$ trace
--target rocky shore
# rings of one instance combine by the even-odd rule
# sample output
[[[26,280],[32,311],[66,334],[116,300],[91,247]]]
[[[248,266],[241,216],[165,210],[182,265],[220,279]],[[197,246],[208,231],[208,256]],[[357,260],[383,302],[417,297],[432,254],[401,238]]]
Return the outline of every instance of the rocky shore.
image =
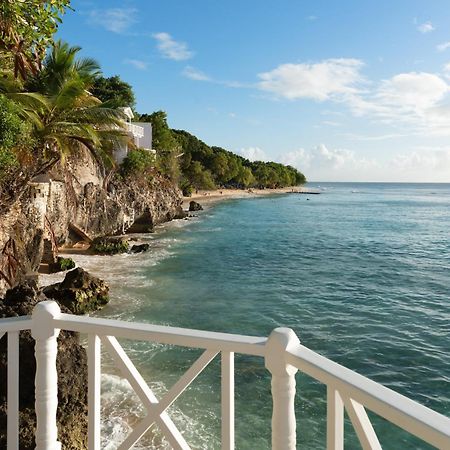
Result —
[[[98,237],[122,234],[128,232],[150,232],[156,225],[184,216],[181,193],[170,181],[155,172],[151,180],[147,178],[123,179],[119,176],[108,173],[86,150],[80,149],[76,154],[68,158],[64,165],[55,167],[50,173],[32,180],[24,194],[6,211],[0,212],[0,296],[9,287],[32,276],[37,272],[41,263],[52,263],[51,259],[57,247],[75,245],[80,242],[89,242]]]
[[[58,420],[59,439],[64,445],[64,450],[81,450],[87,448],[87,357],[85,348],[80,344],[78,334],[61,330],[58,340],[58,356],[57,360],[58,382]],[[40,290],[35,282],[23,283],[7,291],[3,299],[0,299],[0,318],[30,315],[38,302],[50,299],[58,302],[63,312],[75,314],[83,314],[95,311],[108,302],[108,288],[104,282],[90,275],[82,269],[78,268],[67,273],[63,282]],[[20,332],[19,345],[19,415],[20,419],[19,434],[19,446],[21,450],[34,450],[35,446],[34,435],[36,423],[34,404],[35,400],[34,381],[36,366],[34,354],[34,341],[29,331]],[[7,412],[7,383],[3,382],[0,385],[0,448],[6,448]],[[7,380],[7,339],[5,335],[0,341],[0,380]]]

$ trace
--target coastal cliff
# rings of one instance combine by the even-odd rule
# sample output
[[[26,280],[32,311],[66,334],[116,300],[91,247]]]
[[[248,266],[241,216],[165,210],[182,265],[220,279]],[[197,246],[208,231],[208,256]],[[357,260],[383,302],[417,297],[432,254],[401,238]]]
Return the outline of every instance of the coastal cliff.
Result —
[[[31,181],[24,193],[7,211],[0,214],[0,269],[1,273],[0,292],[22,280],[28,275],[36,272],[46,252],[53,247],[74,244],[79,241],[93,239],[100,236],[122,234],[128,231],[137,232],[149,231],[156,225],[183,216],[181,192],[168,180],[156,172],[150,177],[123,178],[116,173],[108,173],[103,164],[95,160],[87,150],[79,148],[67,159],[53,168],[48,174],[39,176]]]

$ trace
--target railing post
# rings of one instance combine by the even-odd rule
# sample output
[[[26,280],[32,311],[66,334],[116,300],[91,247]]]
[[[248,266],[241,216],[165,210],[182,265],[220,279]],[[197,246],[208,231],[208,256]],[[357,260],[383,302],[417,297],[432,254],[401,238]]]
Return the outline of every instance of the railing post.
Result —
[[[60,330],[54,328],[53,320],[60,315],[60,309],[56,302],[52,301],[44,301],[37,304],[34,309],[32,315],[32,335],[35,340],[36,373],[35,382],[35,405],[37,425],[35,437],[36,443],[35,450],[61,450],[61,444],[57,441],[58,433],[56,417],[58,402],[58,386],[56,362],[57,352],[57,338]]]
[[[293,330],[286,328],[276,328],[270,335],[266,344],[265,365],[272,375],[272,382],[271,382],[273,402],[272,427],[272,450],[296,450],[296,424],[294,403],[295,397],[295,375],[298,369],[286,363],[286,351],[290,348],[297,346],[300,342]]]

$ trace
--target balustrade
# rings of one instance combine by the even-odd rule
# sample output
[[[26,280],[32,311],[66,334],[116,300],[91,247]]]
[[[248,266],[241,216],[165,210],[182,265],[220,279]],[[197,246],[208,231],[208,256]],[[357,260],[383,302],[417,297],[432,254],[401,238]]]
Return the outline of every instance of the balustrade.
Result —
[[[57,403],[57,337],[61,329],[87,334],[88,376],[88,445],[90,450],[100,450],[100,410],[101,348],[109,354],[124,378],[128,381],[147,410],[147,416],[137,423],[119,447],[123,450],[132,448],[155,422],[173,449],[188,450],[190,446],[171,419],[167,410],[213,359],[220,355],[221,360],[222,428],[222,450],[234,450],[234,353],[240,353],[263,357],[267,368],[272,376],[273,415],[272,420],[272,450],[292,450],[297,449],[295,407],[295,373],[300,371],[327,385],[327,450],[342,450],[344,446],[344,410],[348,414],[363,449],[378,450],[381,446],[366,412],[366,408],[439,449],[450,449],[450,419],[315,353],[301,344],[292,329],[276,328],[268,338],[254,337],[124,322],[63,314],[55,302],[46,301],[38,304],[31,317],[0,319],[0,340],[6,333],[8,338],[7,450],[19,450],[19,332],[30,329],[36,344],[35,354],[37,365],[35,382],[37,423],[36,436],[36,450],[59,450],[62,444],[58,442],[56,421]],[[160,400],[153,393],[116,338],[134,339],[202,349],[203,353]]]

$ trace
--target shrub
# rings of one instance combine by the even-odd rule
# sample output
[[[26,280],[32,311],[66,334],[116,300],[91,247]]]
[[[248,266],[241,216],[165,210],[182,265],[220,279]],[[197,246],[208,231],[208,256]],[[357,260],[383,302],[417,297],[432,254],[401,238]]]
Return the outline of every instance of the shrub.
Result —
[[[121,170],[122,174],[126,176],[130,175],[139,174],[143,173],[154,166],[155,162],[155,159],[153,154],[147,150],[138,148],[134,150],[129,151],[128,154],[124,160],[121,165]]]
[[[75,262],[70,258],[58,257],[55,263],[50,265],[49,269],[51,274],[52,273],[56,273],[58,272],[70,270],[75,268],[76,266]]]
[[[96,238],[93,242],[91,249],[96,253],[112,255],[115,254],[124,253],[129,250],[129,243],[127,240],[120,238]]]

